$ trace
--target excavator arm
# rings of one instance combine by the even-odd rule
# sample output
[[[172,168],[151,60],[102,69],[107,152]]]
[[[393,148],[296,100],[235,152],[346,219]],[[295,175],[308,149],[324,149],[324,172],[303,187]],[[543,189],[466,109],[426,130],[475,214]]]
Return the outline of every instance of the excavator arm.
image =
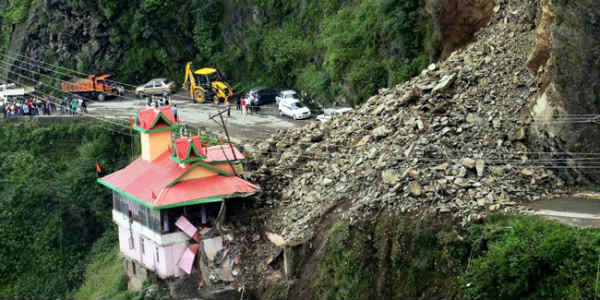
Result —
[[[190,92],[190,97],[195,100],[197,98],[195,92],[196,88],[198,88],[195,77],[194,76],[192,68],[192,63],[191,61],[186,64],[185,73],[185,77],[183,85],[184,88],[188,88]]]

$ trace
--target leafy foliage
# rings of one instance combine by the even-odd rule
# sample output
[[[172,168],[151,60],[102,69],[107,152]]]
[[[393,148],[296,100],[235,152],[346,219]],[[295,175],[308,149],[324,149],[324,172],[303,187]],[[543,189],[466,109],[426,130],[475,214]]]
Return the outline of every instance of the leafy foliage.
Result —
[[[119,256],[119,250],[118,241],[115,229],[108,229],[105,233],[99,240],[95,242],[89,254],[89,261],[85,273],[85,280],[82,286],[71,294],[69,298],[78,299],[139,299],[141,294],[128,291],[127,287],[128,279],[124,271],[121,258]]]
[[[324,103],[345,101],[349,104],[359,104],[380,88],[392,86],[417,74],[435,56],[437,44],[431,42],[430,22],[420,0],[356,0],[348,1],[334,0],[316,1],[236,0],[232,1],[146,0],[121,1],[117,0],[71,0],[69,5],[92,16],[101,24],[106,24],[104,45],[118,49],[122,52],[100,63],[97,56],[87,50],[72,54],[75,60],[59,63],[68,64],[82,72],[108,72],[116,74],[121,81],[141,83],[156,77],[168,77],[182,83],[186,61],[193,61],[195,67],[213,66],[221,70],[237,91],[246,90],[258,85],[301,89],[313,98]],[[8,18],[19,18],[28,11],[24,9],[31,0],[15,0]],[[49,33],[60,31],[61,24],[48,24]],[[45,22],[41,14],[39,22]],[[67,35],[78,33],[62,32]]]
[[[8,2],[8,7],[0,10],[0,53],[5,53],[8,49],[9,44],[12,31],[12,26],[21,22],[27,17],[33,0],[13,0]]]
[[[349,228],[340,222],[332,231],[327,252],[322,261],[319,275],[315,281],[315,298],[354,299],[395,299],[418,298],[455,298],[459,280],[454,276],[466,262],[468,257],[468,245],[459,240],[450,223],[433,220],[414,220],[405,217],[381,216],[373,223],[363,224]]]
[[[498,218],[490,226],[473,228],[469,237],[475,247],[474,251],[484,254],[473,261],[462,277],[463,286],[470,286],[464,289],[464,296],[473,299],[509,298],[558,299],[575,299],[594,298],[597,287],[597,268],[600,258],[598,247],[600,243],[600,232],[596,229],[577,229],[531,218],[518,217],[509,219]]]
[[[28,124],[0,126],[0,137],[4,142],[0,144],[0,194],[0,244],[0,275],[3,279],[0,285],[0,298],[22,299],[27,298],[60,298],[82,281],[85,268],[87,253],[94,241],[98,239],[110,224],[111,193],[96,183],[97,175],[95,167],[96,160],[105,172],[110,172],[125,165],[129,160],[131,153],[131,139],[117,133],[116,129],[93,123],[43,126],[32,123]]]
[[[489,217],[484,224],[473,224],[467,230],[459,232],[451,223],[432,219],[415,220],[407,217],[391,216],[379,216],[375,222],[348,227],[342,223],[337,224],[330,235],[326,254],[322,260],[319,274],[314,282],[314,290],[317,298],[379,298],[392,299],[415,298],[506,299],[590,299],[596,297],[599,254],[600,230],[572,228],[534,217],[493,215]]]

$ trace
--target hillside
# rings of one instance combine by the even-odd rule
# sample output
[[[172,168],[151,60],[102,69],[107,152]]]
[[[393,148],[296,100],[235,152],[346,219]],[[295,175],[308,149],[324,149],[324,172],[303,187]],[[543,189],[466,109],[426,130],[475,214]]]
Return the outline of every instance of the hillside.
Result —
[[[597,113],[596,101],[586,102],[587,93],[593,94],[598,81],[593,64],[577,64],[577,68],[590,69],[584,76],[572,65],[562,65],[565,55],[563,45],[568,43],[582,60],[590,58],[596,50],[575,46],[588,43],[597,45],[596,32],[576,21],[566,21],[565,16],[584,14],[594,17],[586,22],[594,23],[600,19],[600,8],[592,2],[575,4],[565,2],[497,0],[488,26],[477,33],[473,43],[450,54],[446,60],[430,66],[411,80],[388,89],[382,89],[354,112],[327,123],[314,123],[299,129],[281,130],[269,139],[258,143],[253,179],[266,188],[260,202],[264,206],[261,227],[282,235],[289,245],[302,245],[311,249],[303,261],[310,267],[320,260],[334,236],[329,230],[337,222],[350,228],[362,228],[386,213],[430,218],[434,216],[468,227],[494,212],[517,214],[527,211],[525,204],[564,193],[572,186],[596,181],[594,142],[575,145],[599,132],[573,101],[587,108],[587,114]],[[580,86],[579,95],[571,98],[572,86]],[[556,34],[565,31],[579,33],[572,36]],[[554,42],[548,42],[548,36],[554,37]],[[367,228],[365,240],[370,241]],[[342,252],[352,256],[355,252]]]
[[[600,146],[598,132],[600,65],[600,3],[595,0],[562,0],[294,1],[247,0],[212,1],[14,0],[10,3],[0,0],[3,49],[84,71],[112,71],[123,81],[140,82],[158,75],[181,76],[184,62],[193,58],[197,65],[217,65],[242,88],[258,84],[299,88],[326,101],[354,103],[354,111],[325,123],[309,121],[305,127],[279,130],[269,138],[245,146],[251,150],[245,178],[262,186],[262,193],[228,208],[226,226],[240,250],[240,271],[235,291],[260,299],[287,298],[399,299],[404,298],[482,299],[529,298],[586,299],[598,297],[599,230],[568,227],[526,215],[532,202],[565,194],[583,186],[597,188]],[[0,126],[0,163],[3,216],[0,228],[7,241],[0,251],[2,259],[0,293],[2,298],[131,297],[169,293],[168,298],[199,298],[196,279],[145,282],[146,291],[127,292],[110,225],[110,194],[95,183],[94,160],[98,160],[107,173],[123,167],[133,156],[136,137],[105,124],[41,126],[29,124]],[[270,241],[267,232],[279,235],[285,242],[281,248]],[[28,252],[32,243],[43,251],[31,261]],[[20,64],[18,59],[6,56],[5,62]]]
[[[442,13],[433,1],[431,5],[418,1],[385,0],[351,1],[330,0],[324,1],[276,1],[254,0],[193,1],[173,0],[165,1],[147,0],[125,1],[56,0],[50,1],[20,0],[16,1],[0,1],[0,6],[8,7],[0,16],[2,39],[0,52],[7,52],[13,57],[5,57],[6,64],[16,62],[14,55],[20,55],[88,73],[97,72],[113,72],[121,81],[140,84],[153,77],[168,76],[182,83],[185,63],[193,60],[196,66],[217,66],[231,79],[237,89],[248,89],[259,84],[282,88],[295,88],[303,90],[324,103],[336,102],[354,104],[360,103],[381,88],[390,86],[414,76],[431,61],[436,60],[443,50],[440,46],[444,27],[439,24],[437,16]],[[462,46],[469,33],[465,37],[452,39],[452,47]],[[54,76],[61,77],[65,71],[57,70]]]
[[[265,203],[275,208],[271,220],[273,228],[292,241],[303,240],[312,235],[311,229],[323,214],[330,211],[343,211],[343,218],[351,220],[361,216],[367,217],[381,210],[415,214],[438,213],[451,215],[466,223],[479,219],[489,211],[518,211],[520,203],[534,201],[565,190],[565,182],[574,179],[568,170],[557,168],[565,165],[567,156],[573,164],[585,163],[580,156],[565,153],[564,145],[533,130],[548,123],[544,120],[538,120],[529,110],[535,100],[535,78],[529,71],[527,62],[536,38],[534,1],[502,1],[497,4],[489,26],[478,33],[475,41],[464,49],[454,52],[443,62],[431,65],[418,76],[391,89],[383,89],[355,112],[326,123],[313,123],[303,128],[280,131],[271,138],[258,144],[256,180],[266,186]]]
[[[45,124],[32,123],[20,124],[5,124],[1,122],[0,127],[0,163],[0,206],[1,210],[0,227],[1,244],[0,259],[4,262],[0,268],[0,275],[3,279],[0,285],[0,299],[64,298],[66,294],[82,283],[87,262],[91,260],[88,253],[95,241],[108,231],[114,230],[110,222],[111,193],[96,185],[97,176],[95,167],[96,161],[106,173],[121,167],[129,161],[132,152],[131,141],[127,135],[105,123]]]

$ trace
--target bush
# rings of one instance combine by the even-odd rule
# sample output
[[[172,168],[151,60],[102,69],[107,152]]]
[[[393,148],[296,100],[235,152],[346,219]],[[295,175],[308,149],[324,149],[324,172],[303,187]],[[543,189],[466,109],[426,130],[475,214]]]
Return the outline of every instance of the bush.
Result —
[[[475,228],[471,233],[471,240],[482,253],[481,257],[474,259],[471,266],[462,277],[465,297],[475,299],[541,298],[572,299],[590,299],[595,297],[597,269],[600,255],[597,249],[600,244],[600,232],[595,229],[577,229],[530,217],[497,218],[494,223],[482,228]]]
[[[473,224],[463,230],[449,220],[441,220],[435,217],[416,219],[404,216],[382,215],[372,222],[363,222],[350,227],[342,222],[337,223],[331,232],[320,265],[319,274],[313,282],[315,298],[396,299],[416,298],[473,299],[594,299],[599,286],[598,277],[600,230],[572,228],[535,217],[495,215],[488,217],[483,224]]]
[[[131,154],[131,139],[120,134],[118,128],[106,128],[104,124],[88,123],[69,125],[40,125],[36,123],[25,124],[0,126],[0,136],[4,142],[0,144],[0,171],[3,175],[0,185],[0,234],[2,238],[0,250],[0,275],[3,279],[0,285],[0,298],[6,299],[39,298],[63,298],[68,291],[80,284],[83,278],[87,253],[92,245],[111,223],[111,193],[96,183],[98,176],[94,167],[97,161],[105,172],[110,172],[127,164]]]

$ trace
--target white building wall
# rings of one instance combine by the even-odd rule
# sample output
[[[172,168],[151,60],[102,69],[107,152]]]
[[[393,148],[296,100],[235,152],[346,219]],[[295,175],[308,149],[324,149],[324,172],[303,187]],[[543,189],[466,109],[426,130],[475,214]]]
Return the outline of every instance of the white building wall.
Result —
[[[148,269],[157,273],[159,277],[164,278],[175,276],[178,277],[186,274],[177,267],[178,260],[183,254],[189,243],[189,238],[184,234],[180,232],[165,234],[159,234],[142,225],[137,222],[129,223],[129,217],[117,211],[113,210],[113,219],[118,226],[119,230],[119,245],[120,251],[124,256],[136,261],[144,266]],[[133,237],[133,248],[130,248],[130,237]],[[141,246],[142,240],[144,247],[143,252]]]

